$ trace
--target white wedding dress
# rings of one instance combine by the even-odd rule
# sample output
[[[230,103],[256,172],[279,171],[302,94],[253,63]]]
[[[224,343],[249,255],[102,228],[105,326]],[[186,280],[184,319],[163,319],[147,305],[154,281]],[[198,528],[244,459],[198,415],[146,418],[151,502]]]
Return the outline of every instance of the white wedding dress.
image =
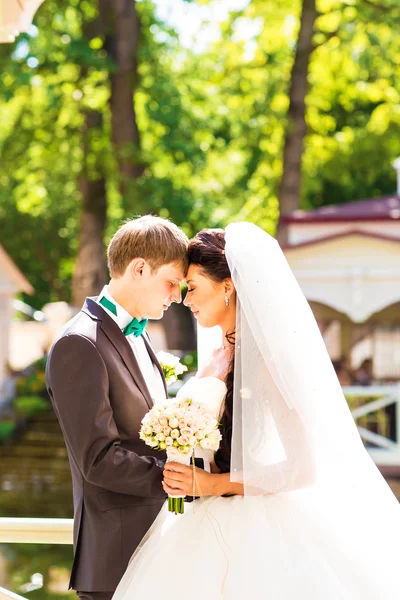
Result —
[[[292,510],[292,494],[283,494],[248,497],[211,497],[185,505],[185,514],[177,516],[168,512],[166,503],[153,525],[135,552],[112,600],[145,600],[152,598],[167,600],[183,599],[194,600],[245,600],[249,599],[286,600],[395,600],[384,595],[384,581],[372,573],[364,571],[364,552],[352,552],[352,540],[345,531],[324,531],[317,516],[318,507],[311,511],[309,505],[299,519],[299,494],[307,495],[307,490],[296,491],[296,510]],[[189,395],[193,399],[207,404],[218,415],[226,393],[225,383],[214,377],[199,378],[193,377],[180,389],[179,396]],[[385,573],[385,565],[379,561],[379,548],[364,548],[365,553],[374,553],[381,573]],[[389,578],[393,579],[393,573],[387,573]]]

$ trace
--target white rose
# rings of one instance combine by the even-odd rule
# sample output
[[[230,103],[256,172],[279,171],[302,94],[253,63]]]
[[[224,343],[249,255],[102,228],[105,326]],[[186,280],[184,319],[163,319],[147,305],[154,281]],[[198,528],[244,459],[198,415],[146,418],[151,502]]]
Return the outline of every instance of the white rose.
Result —
[[[158,434],[162,432],[162,428],[160,424],[156,423],[158,424],[154,425],[153,429],[156,434]]]
[[[206,429],[209,431],[211,431],[215,429],[218,425],[218,423],[216,419],[212,417],[211,417],[207,419],[206,424]]]
[[[169,420],[169,427],[171,427],[173,429],[177,428],[179,424],[179,422],[177,418],[173,418]]]
[[[174,442],[173,438],[171,437],[166,437],[165,442],[167,446],[172,446]]]
[[[198,417],[200,418],[196,419],[196,425],[198,430],[201,430],[205,428],[206,424],[206,422],[204,418],[202,417]]]
[[[222,436],[219,430],[214,430],[209,434],[208,438],[209,444],[211,449],[215,451],[218,450]]]
[[[212,451],[217,451],[219,448],[220,444],[219,440],[209,440],[209,449],[214,450]]]
[[[142,430],[145,435],[151,435],[153,430],[152,431],[152,427],[148,425],[145,425]]]
[[[167,426],[168,427],[164,427],[163,432],[165,436],[169,436],[171,432],[171,428]]]
[[[164,416],[159,418],[159,424],[164,427],[168,425],[168,421],[167,420]]]
[[[158,441],[150,439],[145,443],[151,447],[155,447],[159,445]]]
[[[170,366],[174,365],[176,358],[175,356],[170,353],[169,353],[163,351],[159,351],[156,356],[160,364],[166,366]]]
[[[196,432],[196,436],[198,440],[200,440],[204,439],[205,435],[205,434],[204,430],[199,430]]]
[[[207,438],[203,438],[205,439],[200,440],[199,444],[201,448],[206,449],[210,449],[210,444],[208,439]]]
[[[180,435],[180,433],[178,429],[173,429],[171,432],[170,436],[174,439],[178,439]]]
[[[156,436],[156,440],[160,441],[160,442],[165,440],[165,435],[162,433],[158,433]]]

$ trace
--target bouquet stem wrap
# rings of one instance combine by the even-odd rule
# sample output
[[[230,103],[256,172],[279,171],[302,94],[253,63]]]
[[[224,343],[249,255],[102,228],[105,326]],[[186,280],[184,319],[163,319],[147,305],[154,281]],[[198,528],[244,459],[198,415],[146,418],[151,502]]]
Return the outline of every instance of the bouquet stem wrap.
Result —
[[[191,453],[185,454],[178,449],[174,447],[169,447],[166,449],[167,457],[167,462],[176,462],[187,466],[190,465]],[[168,510],[177,514],[184,514],[184,496],[176,496],[168,495]]]

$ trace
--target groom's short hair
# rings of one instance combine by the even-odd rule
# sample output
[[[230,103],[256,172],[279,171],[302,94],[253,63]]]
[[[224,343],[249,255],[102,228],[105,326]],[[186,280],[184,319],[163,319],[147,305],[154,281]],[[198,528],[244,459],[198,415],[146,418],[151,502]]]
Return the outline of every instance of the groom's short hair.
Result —
[[[119,228],[112,238],[107,250],[108,264],[111,277],[117,278],[123,275],[130,262],[136,258],[142,258],[146,260],[154,272],[163,265],[181,263],[186,273],[187,267],[187,257],[188,239],[184,232],[172,222],[157,216],[148,215],[129,220]]]

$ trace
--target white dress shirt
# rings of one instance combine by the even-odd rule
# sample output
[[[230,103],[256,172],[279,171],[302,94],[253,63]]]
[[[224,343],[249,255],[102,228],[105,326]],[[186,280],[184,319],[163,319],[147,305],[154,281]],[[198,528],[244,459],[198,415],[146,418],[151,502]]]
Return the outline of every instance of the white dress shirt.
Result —
[[[142,336],[136,337],[133,333],[125,337],[127,340],[137,360],[142,373],[151,395],[155,404],[166,399],[165,388],[159,370],[153,362],[149,354]],[[105,306],[101,305],[110,317],[117,323],[119,328],[122,330],[131,322],[133,317],[120,305],[118,304],[108,291],[108,287],[106,284],[97,299],[97,303],[100,304],[100,300],[104,297],[115,305],[117,310],[117,315],[115,315],[109,310]]]

